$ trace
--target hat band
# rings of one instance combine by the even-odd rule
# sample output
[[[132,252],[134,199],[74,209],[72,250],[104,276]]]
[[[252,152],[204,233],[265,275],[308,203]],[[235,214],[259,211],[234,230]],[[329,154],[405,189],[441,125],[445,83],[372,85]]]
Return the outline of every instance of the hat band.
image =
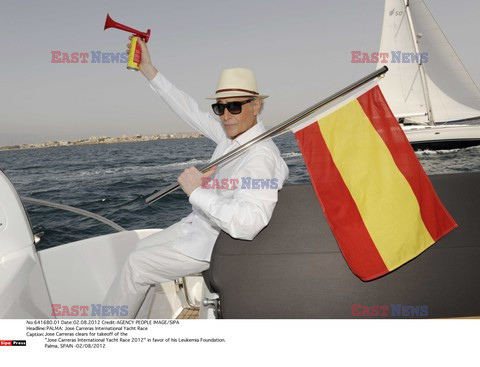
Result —
[[[255,95],[259,95],[259,93],[258,92],[244,89],[221,89],[216,91],[216,94],[223,92],[242,92],[249,93]]]

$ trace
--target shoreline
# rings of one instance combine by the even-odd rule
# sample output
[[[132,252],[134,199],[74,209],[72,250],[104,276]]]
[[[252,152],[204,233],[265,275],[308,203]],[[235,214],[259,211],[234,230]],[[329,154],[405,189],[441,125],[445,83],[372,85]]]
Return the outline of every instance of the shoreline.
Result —
[[[131,142],[153,141],[157,140],[203,138],[205,135],[198,133],[165,133],[154,135],[146,136],[135,134],[131,136],[124,135],[121,137],[115,137],[115,138],[103,136],[98,138],[94,136],[87,139],[82,139],[70,141],[63,140],[61,141],[47,141],[43,143],[25,144],[21,144],[9,146],[0,146],[0,151],[36,149],[67,146],[89,145],[100,144],[111,144]]]

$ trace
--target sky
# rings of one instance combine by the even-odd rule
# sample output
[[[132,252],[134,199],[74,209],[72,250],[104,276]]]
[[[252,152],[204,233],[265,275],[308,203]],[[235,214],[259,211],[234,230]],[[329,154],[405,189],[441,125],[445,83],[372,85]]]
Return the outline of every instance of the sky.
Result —
[[[379,47],[384,7],[384,0],[268,0],[244,0],[240,1],[194,0],[160,1],[156,0],[116,1],[111,0],[57,1],[12,1],[0,0],[0,31],[3,52],[0,57],[0,146],[28,143],[39,143],[50,140],[74,140],[97,136],[147,135],[170,132],[188,132],[192,130],[169,110],[160,98],[150,89],[146,80],[139,72],[128,71],[123,63],[92,63],[91,51],[124,52],[129,33],[114,29],[103,30],[107,12],[116,21],[141,30],[152,29],[148,44],[154,64],[170,81],[196,99],[202,109],[209,110],[211,102],[204,98],[214,93],[221,69],[231,67],[248,67],[256,72],[260,92],[268,95],[262,117],[268,126],[276,125],[374,70],[377,65],[351,63],[351,51],[376,52]],[[478,20],[480,4],[477,0],[426,0],[428,6],[475,82],[480,85],[480,51],[478,47]],[[88,63],[52,63],[52,51],[89,53]]]

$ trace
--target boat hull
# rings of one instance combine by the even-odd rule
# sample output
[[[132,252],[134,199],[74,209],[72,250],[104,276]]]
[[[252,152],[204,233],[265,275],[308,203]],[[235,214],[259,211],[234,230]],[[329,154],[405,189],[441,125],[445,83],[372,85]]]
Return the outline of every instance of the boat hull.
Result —
[[[141,230],[125,231],[92,238],[39,251],[38,254],[53,308],[55,306],[56,314],[50,317],[63,318],[113,317],[117,314],[110,314],[111,306],[120,308],[126,305],[105,305],[103,301],[113,281],[122,268],[128,256],[136,247],[139,240],[156,233],[161,229],[143,229]],[[138,318],[175,319],[187,305],[184,291],[174,282],[167,282],[151,288],[137,316]],[[183,288],[188,286],[192,300],[196,305],[200,303],[203,280],[200,277],[191,276],[186,279]],[[74,305],[88,307],[87,315],[75,314],[70,313]]]
[[[480,145],[480,125],[438,125],[436,126],[404,126],[403,128],[406,135],[414,150],[426,150],[457,149]]]

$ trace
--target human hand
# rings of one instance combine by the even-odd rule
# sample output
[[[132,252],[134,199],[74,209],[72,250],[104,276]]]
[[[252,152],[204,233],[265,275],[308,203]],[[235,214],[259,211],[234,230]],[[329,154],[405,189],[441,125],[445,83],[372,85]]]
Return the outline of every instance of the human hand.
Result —
[[[192,166],[192,167],[185,169],[180,175],[177,180],[177,181],[184,192],[189,196],[190,196],[193,191],[197,188],[201,186],[203,182],[203,178],[209,177],[215,172],[217,167],[215,166],[211,168],[205,173],[200,172],[197,168]]]
[[[139,64],[140,70],[145,77],[149,80],[152,80],[158,72],[156,68],[153,66],[149,52],[147,47],[144,41],[138,36],[137,43],[141,50],[141,60]],[[131,43],[129,43],[126,50],[127,54],[130,52],[131,47]],[[131,40],[133,36],[129,36],[129,40]]]

